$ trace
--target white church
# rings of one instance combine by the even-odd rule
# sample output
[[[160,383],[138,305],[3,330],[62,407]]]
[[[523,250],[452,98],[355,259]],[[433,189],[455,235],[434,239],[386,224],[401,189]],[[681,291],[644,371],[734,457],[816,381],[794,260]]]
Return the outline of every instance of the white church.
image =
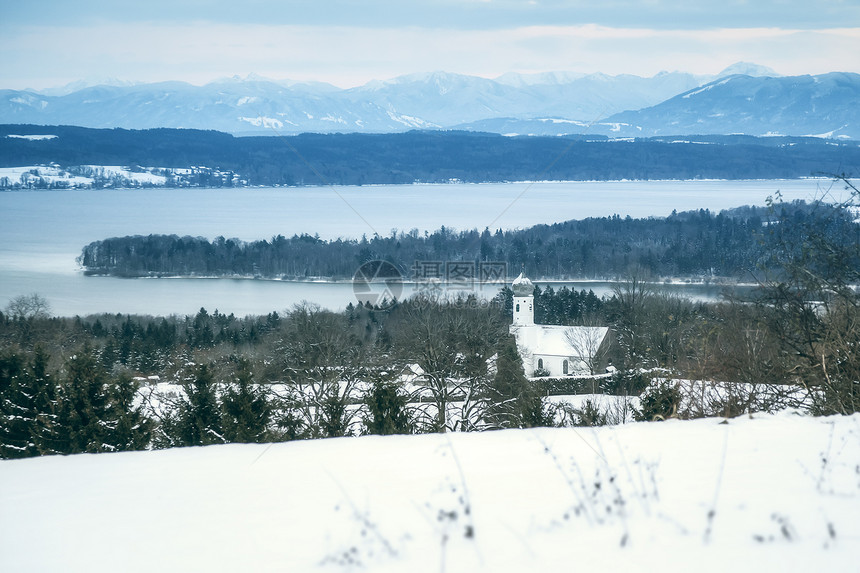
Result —
[[[534,322],[534,284],[521,273],[512,283],[513,297],[513,322],[509,330],[515,337],[526,375],[534,376],[536,371],[551,376],[560,376],[594,374],[602,353],[608,343],[609,328],[602,327],[541,325]]]

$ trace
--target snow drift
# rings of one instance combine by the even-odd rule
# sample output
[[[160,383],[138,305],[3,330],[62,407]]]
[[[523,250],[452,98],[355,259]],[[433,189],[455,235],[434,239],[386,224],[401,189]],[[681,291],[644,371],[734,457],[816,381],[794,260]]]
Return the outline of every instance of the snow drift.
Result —
[[[229,445],[146,452],[52,457],[0,462],[0,571],[444,571],[662,571],[843,570],[855,563],[860,524],[860,416],[813,418],[787,412],[779,415],[630,424],[618,427],[516,430],[483,433],[351,438],[258,445]]]

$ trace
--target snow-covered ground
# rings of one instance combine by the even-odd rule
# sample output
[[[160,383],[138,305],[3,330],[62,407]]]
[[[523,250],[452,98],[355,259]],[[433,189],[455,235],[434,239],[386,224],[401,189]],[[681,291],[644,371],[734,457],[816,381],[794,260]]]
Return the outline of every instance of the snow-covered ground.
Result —
[[[164,185],[168,179],[164,176],[152,173],[166,168],[145,168],[141,171],[132,171],[129,167],[117,166],[85,165],[75,167],[76,172],[82,174],[74,174],[57,165],[35,165],[20,167],[0,167],[0,179],[4,178],[9,179],[5,186],[12,186],[19,184],[25,187],[35,185],[38,180],[43,180],[48,186],[60,182],[71,188],[93,186],[96,178],[107,179],[121,179],[125,184],[138,185]]]
[[[803,571],[856,570],[860,528],[860,415],[816,419],[787,412],[777,415],[632,424],[594,429],[536,429],[464,434],[349,438],[264,445],[227,445],[150,452],[53,457],[0,462],[0,570],[5,571],[469,571]]]
[[[31,141],[43,141],[53,139],[55,139],[59,136],[53,135],[23,135],[9,134],[4,137],[14,139],[23,139]]]
[[[164,185],[167,179],[165,176],[152,173],[152,171],[168,170],[170,169],[155,167],[149,167],[141,168],[143,171],[132,171],[128,167],[118,166],[86,165],[82,167],[90,169],[95,176],[107,178],[119,177],[123,179],[142,184],[146,183],[154,185]]]
[[[579,395],[569,395],[547,396],[546,401],[550,406],[555,407],[555,416],[556,422],[565,425],[571,425],[571,415],[572,411],[585,409],[590,401],[591,407],[596,408],[600,414],[606,417],[608,423],[613,425],[633,422],[633,409],[640,406],[639,396],[620,396],[601,394],[581,394]]]
[[[63,181],[70,187],[78,187],[91,186],[93,182],[92,178],[88,177],[73,175],[63,170],[57,166],[25,166],[23,167],[0,167],[0,179],[8,179],[7,186],[13,186],[18,183],[26,187],[41,178],[49,185],[58,181]]]

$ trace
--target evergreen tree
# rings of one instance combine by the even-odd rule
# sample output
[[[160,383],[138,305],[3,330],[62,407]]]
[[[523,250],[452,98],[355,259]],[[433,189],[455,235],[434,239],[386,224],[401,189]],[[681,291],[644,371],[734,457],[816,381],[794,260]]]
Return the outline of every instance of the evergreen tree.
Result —
[[[6,396],[9,389],[14,383],[16,379],[20,374],[23,369],[23,358],[17,353],[12,351],[8,351],[0,356],[0,397]]]
[[[84,347],[66,362],[67,375],[60,389],[60,400],[56,431],[52,433],[57,452],[72,453],[113,451],[117,448],[110,442],[110,433],[113,414],[110,394],[107,387],[108,377],[93,348],[87,342]]]
[[[677,417],[681,401],[681,395],[678,386],[666,381],[662,381],[648,387],[640,397],[640,407],[633,410],[634,419],[638,421],[663,421],[667,419]]]
[[[587,427],[592,426],[602,426],[607,425],[607,417],[606,413],[600,411],[599,406],[591,399],[586,399],[585,403],[579,408],[572,408],[573,420],[575,426]]]
[[[30,429],[32,423],[33,415],[31,409],[32,400],[28,373],[24,367],[23,360],[17,353],[10,352],[0,358],[0,458],[18,458],[32,456],[38,454],[32,441]]]
[[[253,375],[249,361],[240,357],[237,369],[235,381],[227,385],[222,400],[224,436],[226,441],[243,443],[264,442],[270,438],[269,424],[272,413],[272,406],[264,390],[254,383]]]
[[[48,370],[49,355],[38,345],[27,368],[20,369],[4,398],[0,410],[3,422],[0,426],[0,457],[26,457],[45,454],[114,451],[132,449],[142,449],[149,445],[151,424],[144,416],[140,406],[134,406],[137,389],[130,376],[123,374],[113,383],[93,349],[87,345],[67,362],[67,375],[58,388]]]
[[[296,412],[292,403],[288,400],[277,400],[273,410],[276,414],[274,417],[274,422],[278,429],[277,440],[291,441],[301,439],[307,439],[311,437],[310,431],[302,416]]]
[[[319,422],[321,437],[341,437],[351,435],[345,400],[338,392],[332,391],[324,398],[320,414]]]
[[[380,435],[403,434],[412,434],[412,426],[407,411],[408,397],[398,391],[398,387],[393,383],[383,380],[375,380],[371,389],[365,397],[365,403],[368,409],[368,415],[364,417],[363,421],[365,428],[363,433]]]
[[[141,404],[135,405],[135,400],[139,386],[127,372],[120,372],[115,379],[111,389],[112,408],[114,420],[112,420],[108,442],[117,450],[121,451],[146,449],[150,444],[152,436],[152,421],[146,417]]]
[[[58,420],[59,404],[58,398],[57,379],[49,370],[50,356],[41,345],[37,345],[31,362],[30,379],[33,384],[33,393],[32,410],[35,415],[31,429],[31,436],[39,454],[42,455],[60,453],[56,448],[56,436]]]
[[[193,381],[184,383],[185,399],[180,403],[175,426],[177,442],[181,445],[187,446],[196,445],[205,445],[225,442],[222,432],[220,411],[213,376],[209,367],[204,364],[198,365]]]
[[[535,427],[552,425],[552,417],[545,411],[541,394],[536,386],[526,378],[514,337],[509,335],[502,338],[497,346],[496,372],[489,386],[490,400],[487,417],[493,425],[500,428],[511,427]]]

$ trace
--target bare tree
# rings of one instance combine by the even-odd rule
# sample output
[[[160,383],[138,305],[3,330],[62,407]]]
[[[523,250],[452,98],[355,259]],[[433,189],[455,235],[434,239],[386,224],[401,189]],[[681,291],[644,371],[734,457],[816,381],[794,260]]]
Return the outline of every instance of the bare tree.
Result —
[[[357,392],[363,370],[362,361],[364,350],[360,340],[350,333],[343,316],[322,310],[316,305],[303,304],[296,306],[286,319],[286,331],[279,349],[283,362],[283,371],[287,384],[284,399],[289,410],[298,413],[307,437],[331,437],[353,434],[360,422],[358,409],[348,407],[358,400]]]
[[[568,327],[564,333],[565,340],[575,352],[574,358],[578,358],[588,369],[590,374],[596,374],[599,367],[606,359],[607,349],[605,341],[608,330],[597,325],[597,320],[591,320],[588,326],[578,326]]]
[[[613,288],[613,300],[617,315],[614,321],[619,342],[625,352],[627,361],[633,364],[641,363],[646,360],[646,345],[643,336],[643,331],[647,322],[647,300],[654,296],[654,288],[650,275],[647,270],[639,266],[634,266],[628,272],[625,280]]]
[[[6,314],[11,318],[17,320],[39,319],[50,318],[51,307],[47,299],[37,293],[32,293],[27,295],[20,295],[14,298],[6,305],[5,310]]]
[[[788,378],[785,364],[779,348],[779,342],[762,321],[761,314],[756,306],[733,301],[716,307],[714,324],[709,331],[701,335],[705,340],[697,354],[709,353],[707,365],[697,373],[700,380],[709,379],[717,381],[710,384],[715,388],[719,387],[719,400],[715,401],[702,384],[698,402],[702,415],[716,415],[733,416],[767,408],[762,399],[773,391],[765,392],[765,387],[786,382]]]
[[[771,255],[764,268],[766,274],[760,289],[759,307],[766,319],[766,326],[779,342],[781,355],[785,357],[791,378],[797,383],[817,392],[820,398],[816,406],[817,412],[849,414],[860,410],[860,357],[856,350],[860,345],[860,299],[855,287],[860,281],[860,235],[853,211],[860,207],[860,191],[844,174],[835,178],[848,195],[834,203],[826,202],[828,194],[805,209],[782,203],[779,197],[772,205],[776,223],[769,226],[768,246]]]
[[[424,373],[416,382],[418,387],[417,393],[430,396],[432,407],[417,414],[418,422],[433,431],[473,430],[482,427],[488,402],[487,385],[489,381],[488,362],[502,330],[497,316],[468,298],[439,302],[418,298],[406,303],[402,326],[398,329],[401,360],[418,364]]]

